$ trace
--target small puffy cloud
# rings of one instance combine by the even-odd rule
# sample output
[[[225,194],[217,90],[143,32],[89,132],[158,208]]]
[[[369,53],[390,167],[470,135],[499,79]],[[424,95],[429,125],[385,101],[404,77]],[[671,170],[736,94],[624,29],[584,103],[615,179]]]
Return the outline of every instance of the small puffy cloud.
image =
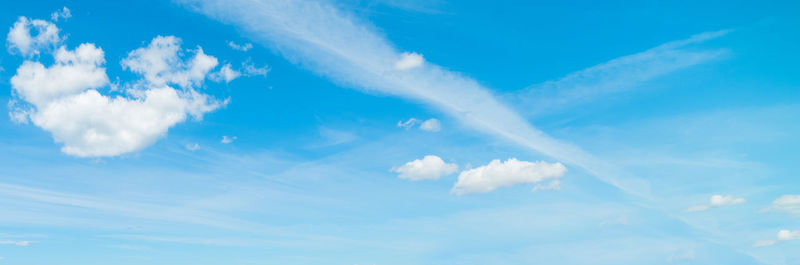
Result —
[[[771,206],[768,207],[764,210],[772,210],[790,213],[800,215],[800,195],[784,195],[772,202]]]
[[[25,17],[19,17],[17,21],[12,26],[7,36],[7,45],[11,53],[18,53],[23,56],[28,57],[39,54],[40,50],[44,50],[51,49],[61,42],[59,35],[59,28],[54,24],[45,20],[35,19],[32,20]],[[34,31],[35,35],[31,35],[32,31]]]
[[[229,144],[235,141],[238,138],[235,136],[230,136],[232,137],[227,136],[223,136],[221,143],[225,144]]]
[[[30,246],[31,243],[28,241],[23,241],[5,240],[0,240],[0,245],[12,245],[26,247],[26,246]]]
[[[66,20],[72,17],[70,10],[66,7],[64,7],[60,10],[58,10],[52,13],[51,16],[51,20],[56,21],[57,21],[60,19]]]
[[[434,118],[432,118],[425,121],[420,124],[419,128],[424,131],[435,132],[437,132],[441,130],[441,124],[439,120]]]
[[[787,241],[789,241],[800,240],[800,231],[780,230],[777,235],[776,239],[763,240],[757,241],[754,245],[755,247],[759,247],[770,246],[780,242]]]
[[[231,65],[229,64],[224,64],[219,71],[211,75],[211,79],[218,82],[223,81],[227,83],[241,76],[241,72],[232,69]]]
[[[528,183],[537,183],[549,179],[556,179],[562,177],[567,170],[563,164],[559,163],[549,163],[542,161],[534,162],[522,161],[512,158],[502,162],[497,159],[493,160],[487,165],[461,172],[456,183],[450,192],[459,195],[475,193],[486,193],[494,190],[498,188]]]
[[[413,53],[409,53],[407,52],[402,54],[400,59],[394,65],[395,69],[403,71],[403,70],[407,70],[419,67],[424,63],[424,59],[421,54]]]
[[[228,44],[232,49],[240,51],[247,51],[253,47],[252,44],[248,43],[243,44],[241,45],[237,44],[232,41],[229,41]]]
[[[741,204],[747,201],[743,198],[736,198],[732,196],[728,195],[722,196],[724,195],[714,195],[710,197],[709,204],[706,204],[693,206],[687,209],[687,211],[692,212],[704,211],[711,208],[728,206]]]
[[[195,151],[200,149],[200,145],[197,143],[186,144],[185,148],[190,151]]]
[[[561,189],[560,182],[558,179],[556,179],[544,185],[542,184],[536,184],[532,190],[531,191],[533,192],[551,190],[559,190]]]
[[[458,165],[446,163],[439,157],[434,155],[427,155],[421,159],[417,159],[407,163],[402,166],[394,168],[390,171],[400,174],[397,176],[402,179],[406,179],[414,181],[423,180],[434,180],[446,175],[451,174],[458,170]]]
[[[11,119],[21,123],[29,122],[51,133],[56,142],[63,143],[62,152],[81,157],[114,156],[143,149],[165,135],[170,127],[191,117],[198,120],[206,113],[216,109],[224,104],[205,94],[195,91],[191,86],[200,84],[208,72],[208,67],[216,64],[216,59],[203,54],[199,48],[196,56],[188,62],[176,58],[180,47],[172,47],[179,42],[176,37],[156,37],[148,48],[142,48],[130,53],[123,63],[125,67],[145,76],[137,85],[120,95],[112,96],[101,94],[99,89],[110,85],[104,66],[104,51],[92,43],[85,43],[72,50],[62,46],[52,51],[53,61],[48,67],[37,60],[25,60],[11,79],[11,85],[14,97],[9,105]],[[16,47],[23,54],[38,54],[44,50],[43,45],[33,44],[23,45],[14,38],[9,38],[9,46]],[[22,18],[17,23],[36,25],[35,21]],[[172,88],[167,84],[178,84],[182,89]],[[58,28],[44,30],[58,33]],[[24,51],[21,47],[28,47],[33,50]],[[61,39],[56,35],[53,39]]]
[[[205,54],[200,46],[196,49],[192,58],[188,60],[181,58],[181,40],[173,36],[156,36],[147,47],[139,48],[130,52],[126,58],[122,60],[122,66],[126,69],[144,76],[144,80],[150,85],[155,86],[162,86],[171,83],[184,88],[200,85],[211,70],[217,66],[218,62],[217,58]]]

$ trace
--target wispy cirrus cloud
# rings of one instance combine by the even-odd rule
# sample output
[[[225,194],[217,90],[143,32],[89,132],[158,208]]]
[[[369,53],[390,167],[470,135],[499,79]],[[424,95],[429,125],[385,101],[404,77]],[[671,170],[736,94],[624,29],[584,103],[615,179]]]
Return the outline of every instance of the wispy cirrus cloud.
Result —
[[[527,115],[542,115],[567,108],[594,101],[607,96],[636,89],[645,82],[694,66],[710,62],[721,58],[730,52],[725,48],[697,48],[699,44],[728,35],[732,30],[722,30],[720,31],[706,32],[694,35],[686,39],[668,42],[641,52],[621,57],[566,75],[560,79],[530,86],[522,90],[506,96],[509,100],[517,105],[521,112]]]

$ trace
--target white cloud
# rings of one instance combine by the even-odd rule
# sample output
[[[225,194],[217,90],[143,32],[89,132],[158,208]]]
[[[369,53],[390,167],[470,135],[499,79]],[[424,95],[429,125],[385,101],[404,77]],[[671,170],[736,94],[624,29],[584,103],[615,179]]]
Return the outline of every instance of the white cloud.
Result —
[[[185,148],[190,151],[195,151],[200,149],[200,145],[197,143],[193,143],[189,144],[186,144]]]
[[[23,56],[27,57],[39,54],[40,50],[48,50],[54,47],[62,41],[59,35],[59,30],[55,24],[44,20],[36,19],[31,20],[25,17],[19,17],[10,30],[7,36],[7,41],[10,53],[17,52]],[[31,31],[35,31],[36,35],[31,35]]]
[[[229,41],[228,44],[232,49],[240,51],[245,51],[245,52],[252,48],[252,44],[250,43],[246,43],[241,45],[237,44],[232,41]]]
[[[253,63],[248,60],[248,61],[242,63],[242,68],[239,70],[234,70],[230,63],[223,65],[220,70],[211,74],[209,78],[216,82],[224,81],[228,83],[237,78],[243,76],[254,76],[258,75],[262,76],[266,76],[270,69],[268,66],[256,67]]]
[[[262,76],[266,76],[270,69],[268,66],[257,67],[251,62],[247,61],[242,64],[242,70],[246,76],[254,76],[258,75]]]
[[[410,53],[406,52],[406,53],[401,54],[400,58],[394,65],[395,69],[400,70],[407,70],[419,67],[424,63],[424,59],[422,55],[417,53]]]
[[[771,206],[767,207],[768,208],[764,210],[773,210],[785,212],[800,215],[800,195],[784,195],[772,202]]]
[[[23,241],[5,240],[0,240],[0,245],[7,245],[24,246],[22,247],[29,246],[31,243],[28,241]]]
[[[419,129],[425,131],[433,132],[437,132],[441,130],[441,125],[440,120],[433,118],[423,121],[415,118],[411,118],[405,121],[398,121],[397,127],[401,127],[407,129],[413,128],[415,126],[419,125]]]
[[[238,138],[235,136],[230,137],[228,136],[223,136],[221,142],[221,143],[226,144],[228,144],[233,142]]]
[[[397,127],[401,127],[407,129],[409,129],[414,126],[420,122],[418,119],[414,118],[411,118],[404,122],[402,121],[398,121],[397,126]]]
[[[425,121],[420,124],[419,128],[424,131],[435,132],[437,132],[441,130],[441,124],[439,120],[434,118],[432,118]]]
[[[787,241],[789,241],[800,240],[800,231],[780,230],[777,235],[776,239],[763,240],[757,241],[754,245],[755,247],[759,247],[770,246],[780,242]]]
[[[487,165],[461,172],[456,183],[450,192],[459,195],[474,193],[486,193],[494,190],[498,188],[528,183],[535,183],[550,179],[556,179],[562,177],[567,170],[565,166],[560,163],[549,163],[542,161],[534,162],[522,161],[512,158],[502,162],[497,159],[493,160]]]
[[[57,49],[54,55],[55,62],[48,67],[37,61],[26,61],[17,69],[17,73],[11,79],[12,86],[22,99],[37,106],[44,107],[47,103],[66,96],[78,94],[88,89],[96,89],[107,85],[109,81],[104,68],[104,54],[101,49],[90,43],[84,43],[74,50],[70,51],[63,46]]]
[[[127,57],[121,61],[123,68],[127,69],[144,76],[145,80],[149,85],[158,87],[168,84],[175,84],[184,88],[200,85],[211,70],[217,66],[218,61],[215,57],[206,55],[199,46],[195,51],[195,55],[190,60],[186,61],[179,57],[183,53],[180,47],[181,43],[180,39],[173,36],[156,36],[147,47],[142,47],[130,52]]]
[[[223,65],[219,71],[211,75],[210,78],[215,81],[224,81],[227,83],[241,76],[241,72],[232,69],[231,65],[229,64],[230,63]]]
[[[189,64],[177,58],[177,37],[156,37],[148,48],[136,49],[125,61],[124,65],[138,73],[145,74],[145,79],[122,95],[113,97],[101,94],[97,89],[110,85],[104,66],[104,52],[93,44],[85,43],[70,51],[63,45],[52,53],[54,60],[48,67],[37,61],[25,60],[11,79],[12,88],[20,102],[13,100],[9,115],[16,121],[23,123],[29,119],[35,125],[51,133],[56,142],[63,143],[62,152],[81,157],[114,156],[143,149],[165,135],[169,128],[190,116],[198,120],[206,113],[220,107],[223,103],[196,91],[188,86],[200,84],[209,66],[217,64],[215,58],[203,55],[201,49]],[[187,86],[178,90],[168,86],[167,82]],[[27,52],[38,54],[40,50],[31,50]],[[32,44],[33,49],[40,47]],[[50,31],[58,32],[57,28]]]
[[[51,20],[56,21],[57,21],[60,19],[66,20],[72,17],[71,12],[67,7],[64,7],[60,10],[58,10],[52,13],[51,16]]]
[[[421,159],[417,159],[409,162],[400,167],[394,168],[390,171],[399,173],[398,178],[412,180],[412,181],[425,180],[434,180],[453,173],[458,170],[458,166],[455,164],[450,164],[443,161],[440,157],[433,155],[426,155]]]
[[[532,190],[531,191],[533,192],[551,190],[561,190],[560,181],[556,179],[552,181],[545,185],[541,184],[536,184]]]
[[[735,205],[744,203],[747,201],[743,198],[736,198],[730,195],[714,195],[709,199],[709,203],[707,204],[693,206],[687,209],[687,211],[692,212],[703,211],[707,210],[711,208]]]

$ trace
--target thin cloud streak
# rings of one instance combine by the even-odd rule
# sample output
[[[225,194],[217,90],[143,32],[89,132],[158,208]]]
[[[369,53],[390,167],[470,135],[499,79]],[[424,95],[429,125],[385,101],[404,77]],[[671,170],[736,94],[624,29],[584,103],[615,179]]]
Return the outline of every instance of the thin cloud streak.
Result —
[[[694,35],[686,39],[668,42],[641,52],[617,58],[567,75],[560,79],[530,86],[520,91],[504,96],[510,101],[515,103],[523,114],[530,116],[546,115],[551,112],[595,101],[602,97],[635,89],[639,85],[650,80],[687,68],[719,59],[730,53],[727,49],[716,48],[712,49],[694,48],[695,45],[727,35],[731,30],[712,31]]]

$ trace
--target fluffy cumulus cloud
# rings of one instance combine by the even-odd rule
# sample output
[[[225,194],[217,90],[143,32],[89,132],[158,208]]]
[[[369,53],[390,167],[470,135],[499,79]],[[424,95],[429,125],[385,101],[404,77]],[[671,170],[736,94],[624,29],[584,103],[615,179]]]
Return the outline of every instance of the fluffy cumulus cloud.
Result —
[[[787,241],[789,241],[800,240],[800,231],[780,230],[777,235],[777,239],[762,240],[755,243],[754,246],[759,247],[770,246],[780,242]]]
[[[557,179],[563,176],[567,170],[563,164],[559,163],[550,163],[542,161],[534,162],[522,161],[512,158],[502,162],[496,158],[487,165],[461,172],[458,177],[458,180],[452,189],[450,193],[461,195],[475,193],[485,193],[490,192],[498,188],[528,183],[537,183],[549,179]]]
[[[422,55],[417,53],[403,53],[398,61],[394,64],[395,69],[403,71],[403,70],[407,70],[419,67],[424,63],[424,59]]]
[[[800,195],[784,195],[773,201],[770,207],[767,208],[767,210],[772,210],[785,212],[800,215]]]
[[[147,47],[142,47],[132,51],[127,55],[129,56],[121,61],[123,68],[142,75],[147,83],[152,86],[163,86],[169,83],[185,88],[200,85],[205,79],[211,70],[217,66],[218,62],[217,58],[205,54],[201,48],[197,47],[192,58],[186,61],[180,56],[182,52],[180,39],[173,36],[156,36]]]
[[[399,167],[394,168],[390,171],[399,173],[398,177],[402,179],[406,179],[414,181],[421,180],[434,180],[453,173],[458,170],[458,166],[455,164],[450,164],[443,161],[440,157],[433,155],[427,155],[421,159],[417,159],[409,162]]]
[[[25,17],[19,17],[10,30],[7,36],[7,44],[10,52],[20,54],[23,56],[28,57],[39,54],[41,50],[49,50],[56,46],[61,40],[58,27],[54,24],[45,20],[35,19],[29,19]]]
[[[714,195],[709,199],[709,203],[707,204],[693,206],[687,209],[687,211],[692,212],[704,211],[711,208],[728,206],[740,204],[747,202],[744,198],[736,198],[732,196],[728,195]]]
[[[133,50],[123,62],[125,68],[142,75],[142,79],[122,94],[114,96],[104,95],[100,89],[109,85],[109,79],[103,66],[105,62],[103,50],[92,43],[85,43],[72,50],[63,45],[52,51],[53,63],[47,66],[36,60],[29,59],[23,62],[10,82],[15,96],[9,104],[12,118],[18,122],[30,121],[35,125],[51,133],[56,142],[63,143],[62,151],[68,154],[83,157],[114,156],[143,149],[165,135],[170,127],[191,117],[200,120],[204,114],[220,107],[224,103],[193,89],[202,83],[209,71],[217,65],[217,59],[204,54],[199,47],[189,61],[183,61],[180,56],[179,38],[158,36],[146,47]],[[20,17],[9,35],[9,46],[19,50],[20,54],[37,54],[46,51],[40,41],[19,42],[23,38],[11,37],[17,27],[28,27],[38,21]],[[51,34],[42,32],[58,32],[58,28],[48,22],[38,34]],[[47,38],[51,44],[60,37],[55,35]],[[169,85],[178,85],[177,89]],[[28,39],[36,40],[39,36]]]

